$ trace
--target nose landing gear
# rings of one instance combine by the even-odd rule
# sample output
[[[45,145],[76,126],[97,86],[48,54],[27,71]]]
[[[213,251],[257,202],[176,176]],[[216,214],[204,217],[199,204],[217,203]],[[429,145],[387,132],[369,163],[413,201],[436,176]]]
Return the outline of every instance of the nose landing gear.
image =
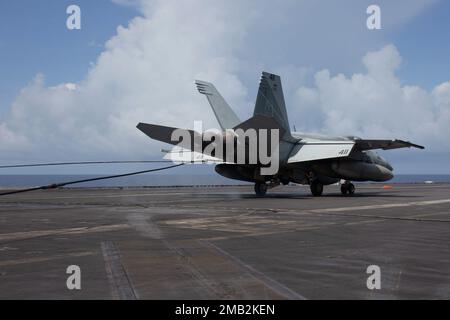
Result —
[[[349,181],[346,181],[345,183],[341,185],[341,193],[344,195],[348,195],[346,194],[353,195],[355,192],[355,188],[354,184]]]

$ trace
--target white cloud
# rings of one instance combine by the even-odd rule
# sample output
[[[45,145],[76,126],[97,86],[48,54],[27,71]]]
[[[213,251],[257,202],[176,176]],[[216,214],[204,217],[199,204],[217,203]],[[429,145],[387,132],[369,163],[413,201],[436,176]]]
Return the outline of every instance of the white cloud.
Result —
[[[427,139],[434,139],[434,129],[439,128],[440,132],[447,130],[443,122],[449,118],[448,84],[443,84],[430,93],[418,87],[402,86],[394,73],[402,60],[395,48],[390,46],[380,51],[367,54],[363,61],[368,70],[366,74],[356,74],[349,78],[343,75],[331,76],[329,71],[321,71],[315,75],[315,87],[294,89],[299,80],[302,84],[314,70],[313,66],[345,60],[352,61],[357,51],[379,42],[380,37],[372,33],[370,37],[361,26],[365,26],[365,4],[358,0],[350,1],[347,6],[326,2],[325,9],[323,2],[289,1],[278,3],[264,1],[112,0],[119,4],[136,6],[143,16],[133,19],[127,27],[118,27],[117,34],[106,43],[105,49],[84,79],[78,83],[65,83],[52,87],[46,86],[44,76],[39,74],[19,95],[11,107],[9,116],[0,123],[0,149],[4,159],[126,158],[157,157],[161,143],[152,142],[134,127],[139,121],[191,128],[194,120],[204,120],[208,128],[217,125],[204,97],[196,93],[194,79],[202,79],[214,82],[238,114],[250,114],[256,92],[246,90],[249,81],[256,87],[258,73],[263,69],[281,71],[287,95],[294,94],[286,100],[298,102],[296,110],[291,104],[288,111],[295,119],[291,123],[316,131],[370,135],[380,134],[424,139],[418,132],[425,132]],[[399,21],[407,20],[425,7],[425,1],[415,0],[396,10],[388,10],[391,1],[382,5],[388,11],[395,11]],[[350,31],[357,50],[350,50],[341,40],[347,38]],[[386,17],[386,23],[394,25],[397,20]]]
[[[303,129],[342,135],[357,135],[368,138],[403,138],[427,145],[433,151],[450,151],[450,142],[445,139],[450,133],[450,83],[444,83],[437,86],[430,92],[417,86],[405,85],[396,77],[395,72],[400,66],[402,58],[394,45],[388,45],[377,51],[367,53],[362,60],[367,72],[354,74],[348,77],[342,74],[332,76],[328,70],[319,71],[315,75],[315,85],[311,87],[300,87],[295,94],[295,108],[291,109],[291,113],[296,115],[297,124],[301,124]],[[302,121],[309,118],[316,119],[312,122]]]
[[[112,0],[112,2],[117,4],[126,6],[141,7],[144,2],[145,1],[139,0]]]
[[[66,83],[53,87],[45,86],[44,75],[38,75],[31,84],[24,88],[13,104],[8,119],[0,124],[0,150],[9,158],[50,157],[54,158],[87,157],[148,157],[159,155],[160,144],[154,143],[134,127],[139,122],[159,123],[173,126],[192,127],[194,120],[204,120],[205,126],[214,127],[216,123],[204,97],[196,92],[194,79],[203,78],[215,82],[229,101],[235,105],[245,105],[246,90],[238,78],[239,62],[234,57],[235,51],[242,43],[246,28],[245,13],[236,12],[236,7],[225,2],[206,7],[203,3],[188,1],[155,1],[151,12],[144,10],[145,16],[133,19],[127,28],[118,26],[117,34],[106,43],[106,50],[101,54],[85,79],[78,84]]]

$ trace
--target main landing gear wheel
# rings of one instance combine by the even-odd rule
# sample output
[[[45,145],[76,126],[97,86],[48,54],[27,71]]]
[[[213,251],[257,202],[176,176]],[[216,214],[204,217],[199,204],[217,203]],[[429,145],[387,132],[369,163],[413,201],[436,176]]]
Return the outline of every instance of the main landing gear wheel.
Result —
[[[313,196],[321,196],[323,192],[323,184],[316,180],[317,181],[313,181],[310,185],[310,189]]]
[[[355,192],[355,188],[354,184],[350,183],[345,183],[341,185],[341,193],[344,195],[348,195],[346,194],[353,195]]]
[[[266,193],[268,188],[266,183],[255,183],[254,189],[257,196],[264,196]]]

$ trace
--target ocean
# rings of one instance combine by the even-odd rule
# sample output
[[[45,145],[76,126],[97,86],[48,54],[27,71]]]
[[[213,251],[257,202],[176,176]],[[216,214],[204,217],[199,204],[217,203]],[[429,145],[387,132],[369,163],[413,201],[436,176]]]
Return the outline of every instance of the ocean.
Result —
[[[249,183],[224,178],[215,174],[195,174],[191,175],[185,174],[179,174],[175,175],[167,174],[145,174],[141,175],[91,182],[72,185],[69,187],[139,187],[148,186],[152,187],[159,186],[188,186],[211,185],[243,185]],[[0,188],[23,187],[31,187],[84,179],[94,178],[102,175],[0,175]],[[413,174],[399,174],[387,183],[450,183],[450,174],[425,174],[421,175]]]

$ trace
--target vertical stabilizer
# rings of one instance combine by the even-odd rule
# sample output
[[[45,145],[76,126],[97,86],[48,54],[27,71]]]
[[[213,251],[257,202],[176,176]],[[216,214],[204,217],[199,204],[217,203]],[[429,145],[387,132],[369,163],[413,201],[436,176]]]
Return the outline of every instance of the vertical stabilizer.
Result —
[[[204,81],[196,80],[196,83],[198,91],[206,96],[220,125],[223,130],[230,129],[236,126],[241,122],[234,112],[225,100],[220,94],[217,90],[213,84]]]
[[[264,72],[262,74],[258,93],[254,111],[254,116],[258,115],[262,115],[274,118],[280,125],[284,129],[286,133],[290,133],[290,129],[289,124],[281,82],[280,76]]]

